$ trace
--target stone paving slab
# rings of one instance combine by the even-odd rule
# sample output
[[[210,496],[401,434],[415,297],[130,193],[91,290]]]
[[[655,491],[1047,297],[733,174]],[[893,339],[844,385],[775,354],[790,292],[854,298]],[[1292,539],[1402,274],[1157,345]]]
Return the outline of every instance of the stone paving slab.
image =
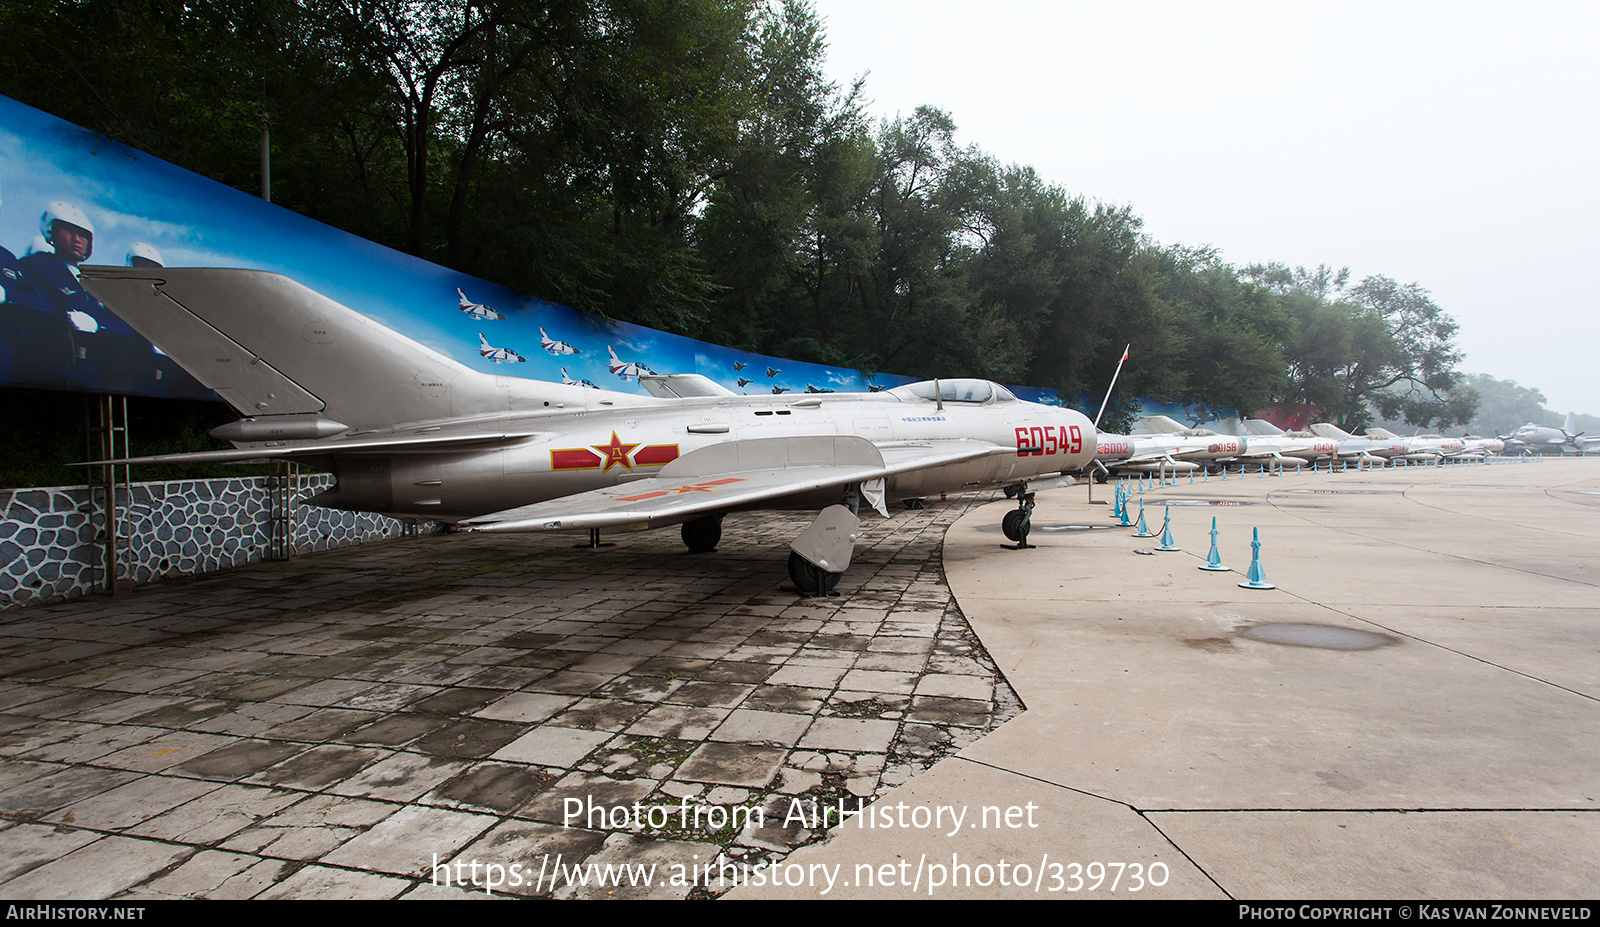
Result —
[[[727,888],[708,886],[707,865],[769,866],[839,822],[782,820],[794,803],[812,809],[870,797],[914,777],[1021,710],[944,585],[939,549],[946,528],[978,498],[865,517],[863,538],[837,598],[801,599],[786,579],[787,544],[811,519],[806,513],[730,515],[717,554],[687,554],[673,531],[616,535],[617,547],[586,549],[575,535],[469,535],[411,538],[141,587],[114,599],[98,597],[0,612],[0,893],[7,897],[118,898],[486,898],[481,882],[442,879],[436,862],[546,868],[544,880],[495,891],[525,897],[709,897]],[[938,691],[985,692],[962,712],[912,706],[921,678],[936,666]],[[654,867],[649,887],[567,883],[593,866],[619,876]],[[607,811],[603,818],[567,821],[572,799]]]

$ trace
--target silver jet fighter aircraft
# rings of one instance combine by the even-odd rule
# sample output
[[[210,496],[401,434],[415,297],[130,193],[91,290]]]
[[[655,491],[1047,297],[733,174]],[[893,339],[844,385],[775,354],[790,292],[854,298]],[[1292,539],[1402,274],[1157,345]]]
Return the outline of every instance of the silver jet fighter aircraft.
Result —
[[[1463,451],[1457,456],[1472,457],[1485,457],[1499,454],[1505,450],[1506,442],[1500,438],[1486,438],[1469,434],[1461,437],[1463,444]]]
[[[1096,430],[1081,413],[1019,400],[1000,385],[975,379],[920,382],[874,394],[771,396],[696,395],[690,380],[671,397],[635,395],[475,372],[284,276],[247,269],[85,267],[82,280],[92,293],[245,416],[212,432],[236,445],[232,450],[141,458],[130,462],[288,458],[336,474],[337,485],[309,501],[317,505],[450,522],[485,531],[640,529],[678,524],[690,550],[711,551],[720,540],[722,515],[733,510],[817,507],[818,519],[793,542],[789,573],[803,593],[826,592],[849,563],[862,500],[884,514],[891,500],[990,486],[1003,487],[1020,502],[1005,518],[1006,534],[1025,544],[1033,491],[1067,483],[1096,453]]]
[[[1435,434],[1401,437],[1386,429],[1375,427],[1368,429],[1367,436],[1380,441],[1392,441],[1402,443],[1406,449],[1402,457],[1409,460],[1422,461],[1429,461],[1460,453],[1465,447],[1460,439],[1448,438]]]
[[[1320,436],[1310,432],[1287,432],[1263,419],[1244,419],[1228,418],[1218,423],[1219,430],[1239,435],[1248,435],[1250,453],[1242,453],[1239,458],[1241,465],[1249,463],[1299,466],[1304,463],[1337,455],[1339,448],[1337,440]]]
[[[1127,436],[1100,432],[1093,478],[1104,484],[1111,476],[1132,473],[1173,474],[1201,469],[1205,463],[1194,462],[1214,460],[1211,444],[1198,444],[1193,436],[1152,435],[1144,434]],[[1231,453],[1236,451],[1239,442],[1231,442]]]
[[[1336,441],[1338,445],[1337,457],[1345,461],[1356,461],[1365,464],[1387,464],[1392,458],[1403,457],[1407,451],[1406,443],[1398,439],[1381,440],[1376,438],[1355,436],[1330,423],[1314,423],[1310,429],[1314,434]]]
[[[1212,430],[1186,426],[1165,415],[1141,416],[1140,423],[1149,433],[1130,435],[1135,444],[1134,455],[1121,465],[1121,469],[1157,472],[1162,469],[1161,462],[1166,461],[1168,470],[1172,461],[1186,462],[1209,468],[1221,466],[1251,451],[1251,440],[1239,435],[1224,435]]]

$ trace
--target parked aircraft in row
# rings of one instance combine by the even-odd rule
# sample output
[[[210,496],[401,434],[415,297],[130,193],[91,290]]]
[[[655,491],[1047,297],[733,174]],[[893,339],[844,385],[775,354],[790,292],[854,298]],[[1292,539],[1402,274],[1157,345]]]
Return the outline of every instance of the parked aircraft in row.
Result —
[[[1530,423],[1522,426],[1508,436],[1500,436],[1508,450],[1512,452],[1544,448],[1554,448],[1565,454],[1569,448],[1580,454],[1586,453],[1589,448],[1600,443],[1600,436],[1588,436],[1576,430],[1575,415],[1569,411],[1562,428],[1557,428]]]
[[[1096,479],[1104,483],[1109,476],[1127,473],[1180,473],[1216,465],[1219,461],[1231,460],[1244,453],[1248,445],[1246,439],[1232,436],[1222,436],[1203,429],[1190,429],[1179,426],[1176,433],[1142,434],[1124,436],[1102,432],[1097,458]]]
[[[1025,544],[1034,491],[1067,483],[1094,459],[1098,432],[1079,412],[1020,400],[999,384],[971,379],[928,380],[874,393],[738,397],[700,377],[654,377],[643,365],[612,358],[612,373],[638,378],[655,395],[638,395],[509,377],[472,370],[288,278],[261,271],[208,268],[83,267],[82,281],[94,295],[244,416],[212,433],[235,444],[232,450],[138,458],[127,463],[291,459],[335,474],[338,483],[309,501],[317,505],[449,522],[480,531],[633,530],[678,524],[690,550],[711,551],[720,540],[722,517],[730,511],[771,508],[819,508],[817,519],[791,545],[790,576],[805,594],[829,590],[850,562],[862,503],[886,515],[889,502],[987,486],[1003,487],[1019,501],[1001,525],[1009,536]],[[522,359],[483,340],[481,354],[491,360]]]
[[[1250,443],[1250,453],[1240,458],[1242,463],[1272,463],[1291,466],[1334,457],[1338,451],[1337,442],[1308,431],[1287,432],[1264,419],[1225,419],[1219,425],[1218,430],[1227,433],[1247,435]]]

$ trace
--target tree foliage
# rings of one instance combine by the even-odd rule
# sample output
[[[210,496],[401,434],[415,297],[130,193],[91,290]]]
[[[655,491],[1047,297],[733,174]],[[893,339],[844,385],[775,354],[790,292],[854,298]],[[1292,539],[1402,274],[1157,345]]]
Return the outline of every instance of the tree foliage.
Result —
[[[1078,196],[958,140],[953,116],[932,106],[875,123],[864,114],[861,84],[840,88],[825,78],[826,35],[805,0],[595,0],[586,4],[491,0],[271,0],[245,5],[206,0],[0,0],[0,92],[247,191],[256,191],[260,115],[271,125],[275,201],[385,245],[575,307],[773,355],[915,375],[982,376],[1099,395],[1127,345],[1132,346],[1117,393],[1196,403],[1198,414],[1248,413],[1278,402],[1311,402],[1344,426],[1363,425],[1372,408],[1419,423],[1466,421],[1476,396],[1457,372],[1456,326],[1422,287],[1372,275],[1352,286],[1348,269],[1226,265],[1214,252],[1151,242],[1131,208]]]

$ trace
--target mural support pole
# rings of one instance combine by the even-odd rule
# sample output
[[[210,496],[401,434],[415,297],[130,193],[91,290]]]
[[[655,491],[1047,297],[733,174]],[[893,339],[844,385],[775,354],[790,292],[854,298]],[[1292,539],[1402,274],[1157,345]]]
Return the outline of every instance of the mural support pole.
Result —
[[[295,520],[294,516],[295,506],[303,479],[303,475],[297,463],[285,459],[285,467],[289,474],[288,489],[284,506],[285,515],[284,528],[284,539],[286,550],[286,559],[294,560],[297,556],[294,532]]]
[[[105,592],[114,596],[118,594],[118,570],[119,562],[116,488],[117,484],[117,467],[108,462],[102,466],[102,495],[104,507],[102,560]],[[118,432],[122,435],[122,453],[126,456],[128,449],[127,400],[122,396],[121,411],[121,424],[117,420],[117,407],[113,395],[103,394],[98,404],[99,427],[90,426],[92,431],[98,431],[100,457],[104,460],[114,460],[118,454]],[[124,466],[124,478],[129,477]]]
[[[298,489],[299,475],[297,466],[292,461],[284,460],[274,466],[274,471],[269,480],[270,517],[271,521],[269,555],[273,560],[292,560],[296,554],[293,533],[293,503]]]

